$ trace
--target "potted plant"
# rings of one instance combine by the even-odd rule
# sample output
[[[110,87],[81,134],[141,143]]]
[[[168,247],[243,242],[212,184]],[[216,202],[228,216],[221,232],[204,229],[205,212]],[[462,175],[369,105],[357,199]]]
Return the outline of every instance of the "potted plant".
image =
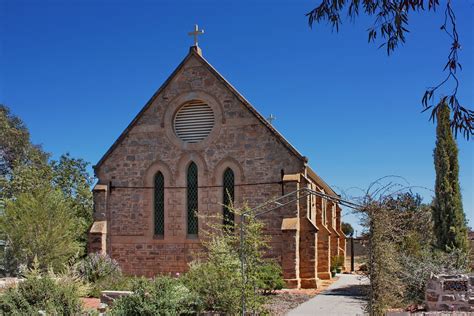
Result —
[[[333,260],[331,260],[330,270],[331,274],[331,277],[335,277],[337,272],[337,266],[335,265],[335,261]]]
[[[341,273],[342,271],[342,269],[344,265],[344,257],[340,255],[336,256],[337,258],[337,264],[336,269],[337,273]]]
[[[334,255],[331,259],[331,273],[334,269],[335,272],[340,273],[342,272],[342,268],[344,264],[344,257],[339,255],[335,256]]]

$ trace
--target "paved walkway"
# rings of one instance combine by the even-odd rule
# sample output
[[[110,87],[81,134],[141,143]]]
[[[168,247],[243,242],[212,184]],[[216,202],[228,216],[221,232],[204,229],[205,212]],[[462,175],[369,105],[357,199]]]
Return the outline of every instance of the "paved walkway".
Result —
[[[291,316],[314,315],[328,316],[347,315],[355,316],[358,315],[364,315],[363,304],[364,304],[364,300],[362,292],[364,285],[368,285],[368,280],[357,275],[341,274],[338,280],[332,284],[324,291],[291,311],[286,315]]]

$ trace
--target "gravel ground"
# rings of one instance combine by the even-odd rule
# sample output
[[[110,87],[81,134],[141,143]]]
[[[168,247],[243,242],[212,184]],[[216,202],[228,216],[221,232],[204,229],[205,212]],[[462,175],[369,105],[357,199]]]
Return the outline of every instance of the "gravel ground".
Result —
[[[338,279],[338,277],[329,281],[321,281],[318,289],[302,289],[298,290],[294,289],[287,289],[278,291],[274,294],[269,296],[269,302],[265,305],[271,316],[282,316],[287,314],[291,310],[295,308],[301,304],[309,300],[315,296],[329,287],[333,283]]]

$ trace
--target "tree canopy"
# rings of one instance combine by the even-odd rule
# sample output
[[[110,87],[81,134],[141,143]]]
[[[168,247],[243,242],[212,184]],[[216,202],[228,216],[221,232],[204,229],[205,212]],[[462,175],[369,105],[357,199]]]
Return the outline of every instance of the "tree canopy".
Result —
[[[352,237],[354,234],[354,229],[350,223],[342,222],[341,224],[341,228],[344,234],[348,237]]]
[[[436,172],[435,193],[435,198],[433,202],[433,213],[435,234],[437,238],[437,246],[442,250],[450,250],[457,248],[467,252],[468,248],[467,227],[462,202],[459,180],[458,149],[449,126],[449,107],[445,104],[441,104],[438,114],[437,136],[436,145],[434,152],[434,163]]]
[[[51,160],[50,155],[39,146],[32,143],[28,129],[20,118],[11,113],[10,109],[4,105],[0,105],[0,177],[0,237],[6,244],[6,250],[3,254],[2,268],[6,273],[15,271],[20,264],[30,265],[34,256],[39,258],[41,264],[58,266],[58,254],[62,253],[66,259],[74,253],[84,254],[87,238],[87,232],[92,222],[93,203],[91,189],[92,179],[87,170],[88,163],[81,159],[71,157],[67,152],[57,160]],[[52,215],[55,221],[48,221]],[[67,245],[62,242],[72,243]]]
[[[44,269],[51,267],[58,271],[63,269],[68,260],[81,252],[79,240],[81,230],[75,216],[70,211],[70,205],[59,190],[44,187],[36,189],[32,192],[25,192],[20,194],[14,199],[10,200],[6,203],[5,212],[0,218],[0,229],[6,237],[9,248],[17,262],[31,267],[36,257]]]

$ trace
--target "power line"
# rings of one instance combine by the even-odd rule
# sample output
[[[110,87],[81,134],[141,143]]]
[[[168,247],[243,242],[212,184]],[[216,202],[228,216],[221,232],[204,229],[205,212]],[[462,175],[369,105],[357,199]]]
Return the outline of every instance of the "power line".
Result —
[[[277,184],[281,185],[283,181],[276,181],[272,182],[267,182],[247,183],[235,184],[233,185],[237,187],[240,186],[249,186],[266,185]],[[110,188],[113,189],[153,189],[156,187],[152,186],[129,186],[111,185]],[[166,186],[163,188],[172,190],[175,189],[187,189],[187,186]],[[198,186],[198,188],[222,188],[225,186],[221,185],[209,185],[205,186]]]

